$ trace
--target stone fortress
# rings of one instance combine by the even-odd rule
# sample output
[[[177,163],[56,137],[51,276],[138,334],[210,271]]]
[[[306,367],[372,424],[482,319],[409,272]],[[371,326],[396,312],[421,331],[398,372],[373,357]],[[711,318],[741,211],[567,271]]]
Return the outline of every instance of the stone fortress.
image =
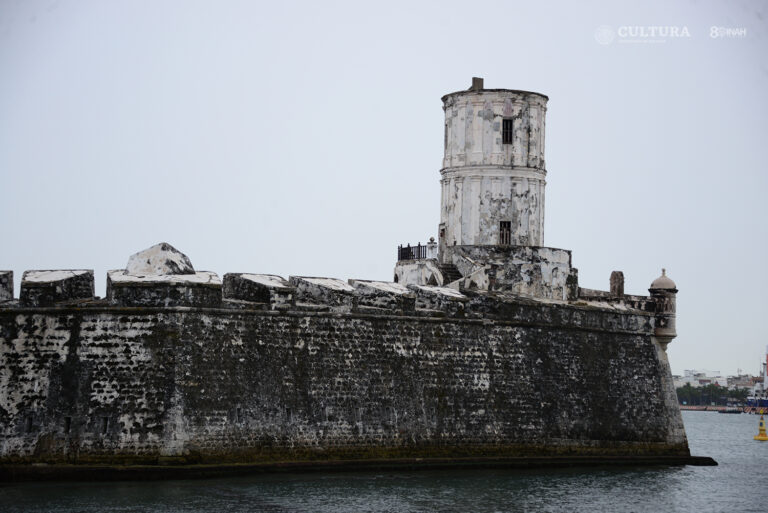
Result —
[[[159,244],[130,257],[126,268],[108,272],[106,298],[94,297],[93,270],[24,271],[18,300],[14,296],[12,271],[0,271],[0,479],[50,472],[60,477],[108,464],[113,468],[210,468],[207,464],[267,469],[327,466],[504,465],[615,463],[707,463],[690,455],[665,350],[675,334],[675,284],[663,274],[651,284],[649,296],[625,295],[621,272],[612,273],[609,292],[581,288],[568,250],[543,247],[545,178],[544,141],[547,97],[534,92],[484,88],[482,79],[473,79],[472,88],[444,96],[445,126],[441,216],[437,242],[400,248],[393,282],[239,273],[197,272],[188,258],[168,244]]]

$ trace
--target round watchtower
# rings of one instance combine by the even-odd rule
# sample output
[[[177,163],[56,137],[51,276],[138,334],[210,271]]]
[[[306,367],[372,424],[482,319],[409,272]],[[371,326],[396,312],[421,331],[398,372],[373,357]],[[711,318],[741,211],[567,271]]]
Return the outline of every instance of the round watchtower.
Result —
[[[545,120],[547,96],[538,93],[505,89],[484,89],[482,78],[473,78],[472,87],[468,90],[447,94],[442,98],[445,114],[445,145],[441,184],[441,223],[439,228],[441,260],[446,261],[446,248],[457,245],[493,246],[497,245],[542,246],[544,231],[545,166],[544,151]]]

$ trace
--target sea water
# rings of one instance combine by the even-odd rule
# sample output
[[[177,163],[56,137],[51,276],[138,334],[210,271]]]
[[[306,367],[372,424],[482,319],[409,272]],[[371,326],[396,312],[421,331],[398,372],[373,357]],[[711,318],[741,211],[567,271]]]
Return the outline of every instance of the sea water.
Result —
[[[715,467],[593,468],[553,470],[480,470],[288,474],[243,476],[217,479],[144,482],[81,482],[0,484],[0,512],[198,512],[514,512],[518,511],[741,512],[765,512],[768,477],[768,443],[752,440],[758,429],[759,416],[684,411],[683,416],[692,455],[712,456],[720,465]]]

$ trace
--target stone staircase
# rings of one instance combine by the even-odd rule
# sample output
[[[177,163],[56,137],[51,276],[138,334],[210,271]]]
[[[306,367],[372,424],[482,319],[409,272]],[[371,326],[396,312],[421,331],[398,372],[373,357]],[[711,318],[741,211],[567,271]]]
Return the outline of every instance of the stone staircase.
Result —
[[[443,276],[444,280],[443,285],[446,285],[455,281],[463,277],[454,264],[439,264],[438,268]]]

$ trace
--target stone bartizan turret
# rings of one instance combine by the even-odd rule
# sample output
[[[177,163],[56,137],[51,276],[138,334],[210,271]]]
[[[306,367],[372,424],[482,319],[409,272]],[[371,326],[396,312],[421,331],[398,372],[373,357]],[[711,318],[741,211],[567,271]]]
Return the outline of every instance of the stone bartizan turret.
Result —
[[[675,282],[666,275],[666,269],[662,269],[662,275],[653,281],[649,289],[650,295],[655,304],[655,323],[654,336],[658,343],[665,349],[668,343],[672,341],[676,336],[676,295],[678,291]]]

